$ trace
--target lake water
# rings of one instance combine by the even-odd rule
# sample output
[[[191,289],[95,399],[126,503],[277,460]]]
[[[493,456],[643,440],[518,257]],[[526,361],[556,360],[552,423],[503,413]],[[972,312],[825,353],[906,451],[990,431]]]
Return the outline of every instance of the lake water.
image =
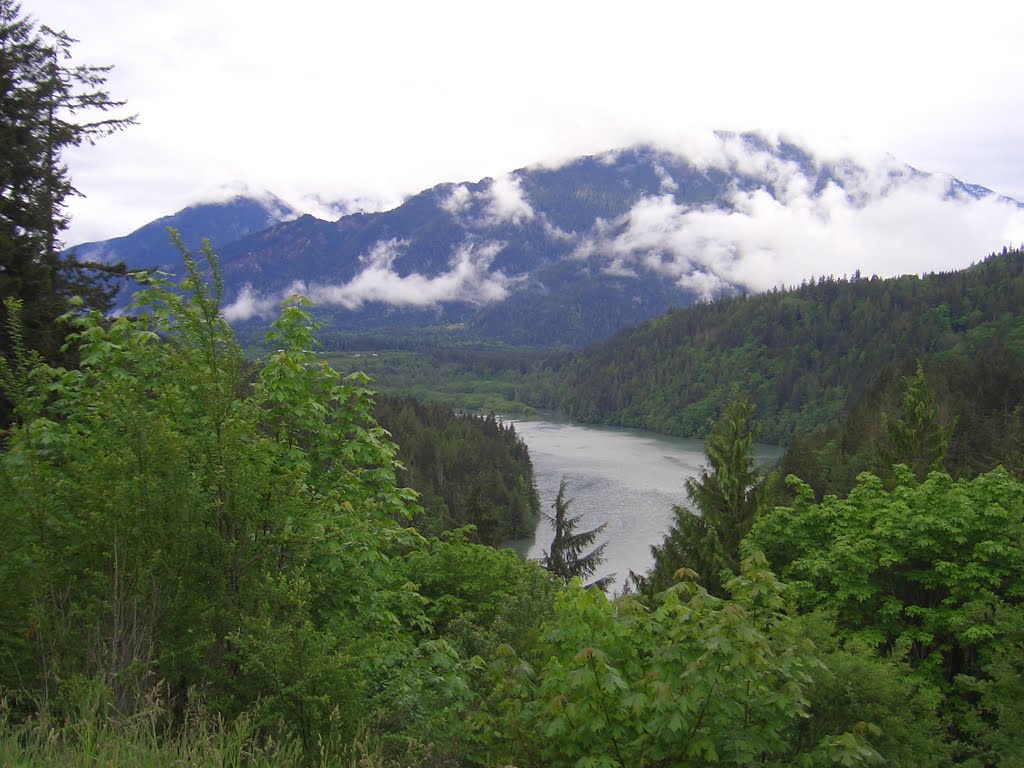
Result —
[[[578,531],[589,530],[603,523],[608,524],[597,540],[607,542],[604,563],[594,576],[617,573],[614,589],[620,589],[630,569],[640,574],[652,565],[649,545],[660,543],[673,522],[672,507],[686,503],[684,479],[698,475],[705,460],[702,441],[667,437],[638,430],[586,426],[543,420],[512,420],[518,433],[528,445],[542,508],[550,514],[562,477],[567,479],[567,497],[571,499],[570,513],[584,515]],[[554,531],[543,517],[538,524],[535,539],[515,542],[516,549],[530,559],[540,559],[550,546]],[[780,448],[762,445],[755,448],[758,461],[774,461],[780,454]]]

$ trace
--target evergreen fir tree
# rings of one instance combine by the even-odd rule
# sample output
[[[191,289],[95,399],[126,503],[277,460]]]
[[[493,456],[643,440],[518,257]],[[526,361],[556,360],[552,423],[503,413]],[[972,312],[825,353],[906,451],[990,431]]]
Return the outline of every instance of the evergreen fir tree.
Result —
[[[55,319],[68,311],[68,299],[78,295],[84,309],[108,310],[114,293],[110,280],[119,270],[105,265],[81,263],[63,253],[59,236],[69,223],[65,211],[66,198],[76,193],[61,155],[65,150],[99,138],[134,123],[133,117],[108,117],[109,111],[119,109],[124,103],[112,100],[103,88],[108,67],[74,66],[68,65],[74,40],[64,33],[54,31],[23,15],[17,1],[0,0],[0,301],[11,297],[21,302],[26,345],[41,352],[48,360],[60,362],[60,349],[66,329],[56,328]],[[0,354],[10,354],[10,339],[0,334]],[[0,404],[0,422],[6,415]]]
[[[721,571],[739,572],[739,543],[750,529],[757,513],[767,502],[771,488],[767,474],[755,465],[752,446],[759,428],[752,421],[754,406],[737,392],[707,438],[705,451],[708,462],[698,478],[687,478],[685,487],[695,509],[679,506],[674,508],[675,522],[661,545],[650,547],[655,563],[646,576],[634,578],[641,590],[650,594],[661,591],[676,582],[676,572],[683,568],[692,569],[710,593],[721,596],[725,593]]]
[[[904,464],[910,468],[919,481],[923,481],[929,472],[942,469],[956,422],[955,418],[944,426],[939,423],[939,411],[936,396],[926,380],[923,367],[919,361],[913,378],[905,379],[905,390],[901,405],[902,414],[895,419],[883,414],[884,437],[878,446],[877,459],[879,475],[888,479],[893,479],[892,467],[896,464]]]
[[[555,533],[550,549],[541,560],[541,565],[550,572],[567,582],[574,578],[588,579],[604,561],[605,542],[585,553],[604,530],[607,524],[603,523],[596,528],[588,531],[576,532],[583,515],[569,515],[569,509],[572,499],[565,499],[567,482],[563,477],[556,499],[553,503],[554,515],[543,513],[552,525]],[[604,591],[616,574],[608,574],[586,585],[588,588],[596,586]]]

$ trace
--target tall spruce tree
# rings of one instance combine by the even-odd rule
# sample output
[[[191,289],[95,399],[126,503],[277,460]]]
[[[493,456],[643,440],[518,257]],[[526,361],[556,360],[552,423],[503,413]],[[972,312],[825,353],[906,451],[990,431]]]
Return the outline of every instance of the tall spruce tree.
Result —
[[[541,565],[551,573],[567,582],[574,578],[588,579],[604,561],[605,542],[591,549],[596,539],[604,530],[607,524],[603,523],[596,528],[588,531],[577,532],[576,529],[582,519],[582,515],[569,515],[569,509],[572,499],[566,499],[567,482],[563,477],[556,499],[552,505],[555,515],[543,514],[553,526],[555,534],[550,549],[541,560]],[[595,586],[605,591],[616,574],[610,574],[585,585],[589,588]]]
[[[755,465],[752,446],[759,428],[753,421],[754,406],[737,391],[704,443],[707,463],[698,478],[687,478],[685,487],[695,509],[679,505],[674,508],[674,523],[662,544],[650,547],[655,563],[645,576],[634,578],[641,590],[649,594],[661,591],[676,582],[676,572],[685,567],[696,572],[699,580],[712,595],[724,596],[722,570],[738,573],[740,542],[750,529],[757,513],[767,502],[771,488],[767,473]]]
[[[927,382],[922,364],[918,362],[914,376],[904,379],[905,388],[901,404],[901,413],[895,417],[883,414],[883,425],[885,433],[877,448],[876,462],[878,474],[891,484],[895,482],[894,464],[907,465],[921,483],[930,471],[941,471],[956,424],[955,418],[945,425],[940,424],[939,409],[935,393]]]
[[[108,310],[112,299],[111,277],[117,270],[101,264],[81,263],[63,253],[60,235],[67,227],[66,200],[76,193],[61,155],[69,148],[91,142],[134,123],[134,117],[110,116],[125,104],[112,99],[103,88],[109,67],[71,65],[72,37],[37,24],[14,0],[0,0],[0,301],[9,298],[21,300],[26,343],[52,361],[58,359],[65,331],[56,327],[55,319],[68,311],[68,299],[79,296],[85,309]],[[10,354],[10,339],[0,335],[0,354]]]

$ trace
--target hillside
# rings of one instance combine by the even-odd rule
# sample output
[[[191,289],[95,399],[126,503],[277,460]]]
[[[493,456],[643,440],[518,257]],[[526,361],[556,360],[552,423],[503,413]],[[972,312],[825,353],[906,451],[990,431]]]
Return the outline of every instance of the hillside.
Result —
[[[533,535],[540,507],[530,458],[525,443],[517,436],[514,426],[497,420],[492,412],[488,417],[458,412],[438,403],[424,404],[412,398],[398,398],[379,394],[375,397],[374,416],[397,443],[400,468],[396,473],[398,482],[418,492],[422,509],[410,522],[424,535],[437,535],[460,526],[475,525],[472,541],[496,546],[505,541]]]
[[[180,233],[188,248],[198,250],[204,237],[208,239],[215,250],[246,236],[298,215],[298,211],[276,196],[267,194],[257,197],[238,195],[227,200],[193,205],[147,224],[127,235],[105,241],[82,243],[70,249],[79,260],[109,263],[124,262],[129,269],[158,269],[169,272],[176,272],[181,270],[181,256],[169,239],[167,230],[171,227]]]
[[[1024,305],[1024,252],[1017,250],[991,256],[963,271],[885,279],[861,277],[816,279],[792,289],[751,296],[743,295],[675,310],[575,355],[558,373],[557,395],[544,405],[556,407],[580,421],[644,428],[684,436],[703,435],[735,384],[748,393],[756,405],[764,441],[782,442],[839,418],[849,399],[871,385],[887,367],[922,358],[965,358],[991,346],[1019,366],[1024,364],[1024,327],[1019,308]]]

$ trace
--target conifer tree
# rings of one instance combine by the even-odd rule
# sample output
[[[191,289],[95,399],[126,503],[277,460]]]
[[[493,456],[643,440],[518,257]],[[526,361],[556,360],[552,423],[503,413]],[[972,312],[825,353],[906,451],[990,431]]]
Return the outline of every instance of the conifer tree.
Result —
[[[61,156],[65,149],[94,141],[133,123],[133,117],[110,117],[109,112],[123,107],[123,102],[112,100],[103,88],[109,67],[70,66],[72,37],[38,24],[23,13],[15,0],[0,0],[0,300],[11,298],[21,301],[26,343],[52,361],[58,357],[65,329],[56,329],[54,319],[68,311],[68,298],[80,296],[84,309],[108,310],[114,293],[108,281],[117,270],[100,264],[83,264],[63,253],[60,234],[69,223],[64,209],[69,196],[77,194]],[[9,339],[0,336],[0,353],[10,353]]]
[[[576,532],[583,515],[569,515],[569,509],[572,499],[565,499],[567,481],[563,477],[556,499],[552,505],[554,515],[543,513],[554,528],[555,534],[550,549],[541,560],[541,565],[551,573],[567,582],[574,578],[586,579],[593,575],[604,560],[605,542],[586,552],[605,528],[608,523],[603,523],[596,528],[588,531]],[[595,586],[602,590],[606,589],[614,577],[613,573],[585,585],[589,588]]]
[[[905,379],[905,389],[901,405],[901,415],[895,418],[883,414],[884,437],[877,449],[878,472],[881,476],[891,480],[893,476],[892,467],[896,464],[904,464],[910,468],[919,481],[923,481],[929,472],[941,469],[948,450],[950,438],[956,425],[955,419],[944,426],[939,423],[939,410],[935,394],[927,382],[922,364],[918,362],[914,377]]]
[[[771,487],[767,474],[754,464],[753,443],[759,429],[752,420],[754,406],[737,391],[705,442],[707,465],[698,478],[687,478],[685,487],[695,509],[679,505],[674,508],[675,522],[661,545],[651,546],[655,564],[645,577],[634,577],[640,588],[649,593],[661,591],[676,582],[675,573],[682,568],[691,569],[711,594],[724,596],[722,570],[738,573],[740,541],[750,529],[757,513],[767,502]]]

